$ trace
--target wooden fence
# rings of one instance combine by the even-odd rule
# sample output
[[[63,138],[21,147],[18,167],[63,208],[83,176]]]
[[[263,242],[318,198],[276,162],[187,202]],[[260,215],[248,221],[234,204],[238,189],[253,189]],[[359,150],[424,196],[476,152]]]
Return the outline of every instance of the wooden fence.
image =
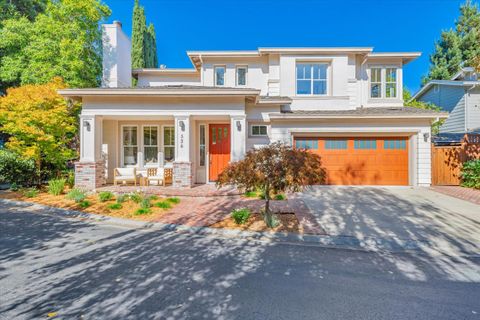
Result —
[[[461,182],[461,167],[464,162],[475,159],[480,159],[480,134],[466,134],[459,145],[451,146],[438,146],[432,145],[432,185],[459,185]]]

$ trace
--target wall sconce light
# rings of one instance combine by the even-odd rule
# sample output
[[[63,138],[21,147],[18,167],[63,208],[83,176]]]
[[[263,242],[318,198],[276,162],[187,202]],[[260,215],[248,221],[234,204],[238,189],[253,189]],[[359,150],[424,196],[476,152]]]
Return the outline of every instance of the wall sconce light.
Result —
[[[428,142],[428,140],[430,136],[430,134],[429,133],[425,133],[423,134],[424,140],[424,142]]]
[[[179,124],[182,131],[185,131],[185,123],[182,119],[180,122],[179,120]]]
[[[241,121],[236,120],[238,121],[236,121],[236,126],[238,131],[241,131]]]
[[[85,127],[87,131],[90,131],[91,130],[91,126],[89,121],[88,120],[84,120],[83,122],[83,126]]]

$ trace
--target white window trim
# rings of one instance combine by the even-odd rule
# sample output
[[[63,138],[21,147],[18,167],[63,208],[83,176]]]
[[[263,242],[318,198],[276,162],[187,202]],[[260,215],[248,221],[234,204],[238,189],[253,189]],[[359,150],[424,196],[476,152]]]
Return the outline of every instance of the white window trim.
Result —
[[[208,138],[207,140],[208,134],[208,125],[205,123],[200,123],[198,127],[198,168],[202,168],[202,169],[207,167],[208,159],[208,155],[207,151],[208,145]],[[201,157],[200,153],[201,147],[200,137],[201,137],[200,133],[202,125],[204,127],[205,133],[204,137],[205,139],[204,148],[205,146],[205,161],[204,165],[201,165]]]
[[[167,160],[165,160],[165,153],[164,128],[167,127],[174,128],[174,144],[173,142],[174,152],[174,159],[172,162],[176,161],[175,160],[176,146],[176,139],[175,128],[175,124],[169,125],[171,124],[165,124],[161,126],[161,148],[164,158],[164,163],[167,163]],[[166,145],[170,147],[173,145],[168,145]]]
[[[121,140],[121,154],[120,163],[122,168],[125,167],[124,158],[124,149],[125,145],[124,144],[123,131],[125,127],[136,127],[137,129],[137,160],[136,158],[137,164],[133,166],[131,165],[127,166],[130,167],[137,167],[139,166],[138,159],[138,153],[140,148],[139,143],[140,142],[139,137],[139,125],[131,124],[122,124],[121,127],[121,132],[120,136]]]
[[[331,61],[313,60],[299,60],[295,61],[295,95],[299,97],[320,97],[329,96],[330,91],[331,71]],[[314,94],[313,91],[313,77],[311,80],[311,93],[309,94],[299,94],[297,90],[297,81],[298,83],[297,74],[297,65],[299,64],[323,64],[327,65],[326,76],[326,87],[325,94]]]
[[[226,65],[215,65],[213,66],[214,80],[214,86],[222,87],[226,86],[226,76],[227,70]],[[217,84],[217,76],[216,69],[219,68],[224,68],[224,84],[222,85]]]
[[[250,137],[268,137],[269,127],[267,124],[263,124],[253,123],[255,124],[250,124],[250,129],[249,131]],[[253,127],[255,126],[262,126],[266,127],[266,133],[265,135],[261,134],[253,134]]]
[[[237,65],[235,69],[235,79],[236,86],[242,87],[246,87],[248,83],[248,65]],[[240,85],[238,82],[238,70],[241,69],[245,69],[245,83],[244,85]]]
[[[399,94],[400,96],[399,71],[401,67],[398,65],[385,65],[368,65],[368,95],[369,99],[376,100],[396,100],[400,99]],[[386,69],[391,68],[396,69],[396,97],[386,97]],[[371,90],[372,68],[377,68],[381,69],[381,93],[380,97],[371,97]]]
[[[144,132],[144,128],[147,127],[157,127],[157,154],[159,149],[160,150],[160,127],[159,125],[151,124],[143,124],[141,127],[141,149],[143,153],[143,157],[142,161],[144,162],[144,167],[158,167],[159,163],[158,161],[154,164],[147,164],[145,161],[145,149]],[[150,144],[149,146],[146,147],[150,147]]]

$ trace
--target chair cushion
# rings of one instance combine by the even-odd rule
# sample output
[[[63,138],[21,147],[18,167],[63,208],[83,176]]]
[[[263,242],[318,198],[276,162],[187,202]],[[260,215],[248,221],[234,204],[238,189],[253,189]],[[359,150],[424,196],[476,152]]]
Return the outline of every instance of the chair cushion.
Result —
[[[131,176],[133,177],[135,172],[135,168],[117,168],[116,167],[117,175],[122,176]]]
[[[135,178],[135,176],[117,176],[116,175],[115,180],[134,180]]]

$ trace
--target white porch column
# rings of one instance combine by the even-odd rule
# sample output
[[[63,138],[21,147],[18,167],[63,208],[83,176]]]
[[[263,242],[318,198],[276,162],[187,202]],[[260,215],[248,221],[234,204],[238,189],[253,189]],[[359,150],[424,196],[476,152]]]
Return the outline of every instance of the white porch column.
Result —
[[[87,189],[94,189],[105,183],[105,173],[104,169],[105,165],[102,156],[103,126],[103,120],[101,116],[90,116],[80,115],[80,161],[75,164],[75,185],[80,188]]]
[[[237,161],[242,160],[245,155],[246,151],[246,138],[248,130],[246,126],[246,115],[241,115],[239,116],[231,116],[231,161]]]
[[[173,164],[173,183],[174,187],[190,187],[194,184],[193,177],[193,168],[191,151],[192,135],[192,121],[190,116],[176,115],[175,118],[175,160]]]

